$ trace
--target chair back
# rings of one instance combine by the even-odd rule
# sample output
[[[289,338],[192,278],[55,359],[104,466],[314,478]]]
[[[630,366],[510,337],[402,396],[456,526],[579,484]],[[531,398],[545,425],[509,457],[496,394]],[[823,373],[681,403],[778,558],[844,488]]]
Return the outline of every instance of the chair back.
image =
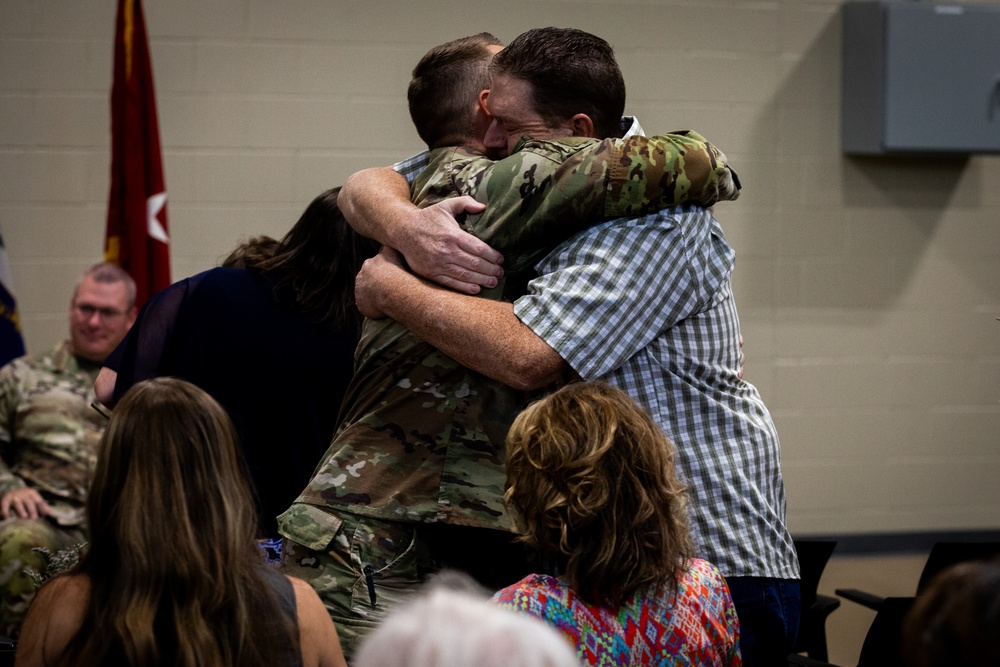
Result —
[[[801,614],[798,633],[792,650],[797,653],[805,652],[812,658],[825,661],[828,656],[825,623],[830,613],[840,606],[840,602],[835,598],[818,594],[818,586],[824,570],[836,546],[836,540],[827,540],[793,539],[798,556],[800,567]]]
[[[917,594],[924,592],[936,575],[947,568],[962,562],[991,559],[1000,555],[1000,542],[936,542],[932,548],[921,574],[917,588]]]
[[[915,597],[889,597],[884,600],[869,628],[860,653],[858,667],[902,667],[901,644],[901,634],[904,617],[914,602]]]
[[[827,564],[837,544],[836,540],[820,540],[794,539],[794,545],[797,553],[800,566],[800,578],[802,608],[805,609],[816,600],[818,585]]]

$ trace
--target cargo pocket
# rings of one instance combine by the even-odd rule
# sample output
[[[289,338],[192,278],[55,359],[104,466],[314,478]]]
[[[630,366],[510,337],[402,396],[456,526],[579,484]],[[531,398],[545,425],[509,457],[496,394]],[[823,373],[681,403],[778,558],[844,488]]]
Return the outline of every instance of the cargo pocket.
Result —
[[[331,543],[343,526],[342,519],[327,509],[301,503],[297,503],[277,517],[279,533],[284,537],[310,549],[317,551],[326,551]]]

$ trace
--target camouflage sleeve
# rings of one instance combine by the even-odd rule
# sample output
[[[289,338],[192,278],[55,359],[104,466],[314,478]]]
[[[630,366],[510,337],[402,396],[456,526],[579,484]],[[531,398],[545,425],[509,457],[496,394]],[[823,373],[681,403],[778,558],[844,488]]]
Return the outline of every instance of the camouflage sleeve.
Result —
[[[725,156],[696,132],[686,131],[659,136],[601,140],[578,138],[562,139],[558,142],[526,141],[512,155],[484,169],[480,163],[469,163],[452,174],[452,182],[462,194],[470,194],[488,206],[482,215],[469,217],[465,228],[507,256],[507,268],[514,269],[535,262],[543,249],[601,220],[643,214],[687,202],[710,205],[721,199],[736,199],[739,191],[738,180],[727,165]]]
[[[507,255],[506,267],[511,270],[510,257],[519,247],[538,247],[554,239],[562,239],[602,218],[605,205],[610,156],[602,143],[594,139],[565,139],[558,142],[532,141],[525,144],[516,152],[482,170],[472,163],[453,177],[461,192],[471,195],[488,206],[482,214],[468,217],[466,228],[491,246]]]
[[[16,360],[0,369],[0,497],[15,489],[22,488],[26,486],[23,480],[13,473],[9,464],[12,459],[12,433],[14,425],[16,407],[19,401],[20,391],[19,376],[17,372],[20,362]]]
[[[635,136],[611,141],[609,150],[611,154],[605,217],[612,218],[644,214],[682,203],[691,203],[710,206],[721,200],[735,200],[741,191],[738,178],[728,165],[725,155],[698,133],[688,130],[652,137]]]

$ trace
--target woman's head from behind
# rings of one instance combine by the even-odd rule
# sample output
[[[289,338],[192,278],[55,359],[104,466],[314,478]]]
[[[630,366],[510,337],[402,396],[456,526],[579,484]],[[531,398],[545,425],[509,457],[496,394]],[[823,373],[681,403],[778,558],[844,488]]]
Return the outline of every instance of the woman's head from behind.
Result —
[[[298,220],[273,250],[273,256],[258,265],[260,271],[275,274],[277,288],[284,291],[298,311],[315,314],[339,330],[356,324],[360,318],[354,305],[354,279],[364,261],[378,252],[379,244],[355,232],[347,222],[338,206],[339,187],[322,192],[309,204]]]
[[[904,663],[912,667],[982,667],[1000,665],[1000,652],[996,640],[1000,625],[1000,560],[964,562],[947,569],[937,575],[909,611],[903,625],[902,650]]]
[[[173,557],[203,559],[206,552],[220,548],[223,561],[234,556],[228,551],[246,548],[255,535],[255,510],[231,422],[223,409],[206,392],[187,382],[171,378],[160,378],[135,384],[118,403],[105,434],[88,505],[92,548],[106,549],[105,558],[119,552],[121,559],[140,568],[158,569],[153,562]],[[207,567],[207,560],[193,565]]]
[[[276,598],[264,581],[262,556],[255,545],[256,513],[244,466],[227,413],[206,392],[187,382],[167,377],[136,383],[117,404],[106,431],[88,501],[90,545],[77,571],[89,580],[90,593],[82,626],[64,652],[60,664],[197,665],[268,665],[289,654],[297,644],[297,633],[279,613]]]
[[[565,562],[565,572],[576,592],[588,602],[617,607],[632,594],[651,585],[675,583],[690,550],[684,490],[675,473],[673,446],[658,426],[625,392],[601,383],[580,383],[569,385],[530,406],[515,419],[507,438],[508,489],[504,497],[523,539],[544,552],[553,553]]]

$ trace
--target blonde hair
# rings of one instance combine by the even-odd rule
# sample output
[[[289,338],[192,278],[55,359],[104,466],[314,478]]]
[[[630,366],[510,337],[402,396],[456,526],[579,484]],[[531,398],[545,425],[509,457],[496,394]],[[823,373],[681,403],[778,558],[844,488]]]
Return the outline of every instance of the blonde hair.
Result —
[[[91,542],[78,570],[92,582],[84,623],[65,651],[61,663],[68,665],[126,664],[131,665],[266,665],[298,650],[298,634],[280,611],[278,601],[265,580],[261,555],[255,544],[256,516],[242,459],[228,415],[207,393],[187,382],[167,377],[136,383],[117,404],[105,434],[87,507]]]
[[[516,418],[507,436],[507,488],[504,499],[524,542],[560,557],[573,590],[586,602],[616,608],[635,593],[653,585],[675,586],[690,554],[691,544],[688,532],[684,488],[675,474],[673,445],[652,418],[622,391],[601,383],[573,383],[529,406]]]
[[[479,667],[579,667],[580,663],[569,643],[555,630],[538,619],[497,606],[479,593],[474,583],[464,581],[462,575],[448,574],[428,584],[420,596],[395,610],[362,642],[352,663],[353,667]]]

